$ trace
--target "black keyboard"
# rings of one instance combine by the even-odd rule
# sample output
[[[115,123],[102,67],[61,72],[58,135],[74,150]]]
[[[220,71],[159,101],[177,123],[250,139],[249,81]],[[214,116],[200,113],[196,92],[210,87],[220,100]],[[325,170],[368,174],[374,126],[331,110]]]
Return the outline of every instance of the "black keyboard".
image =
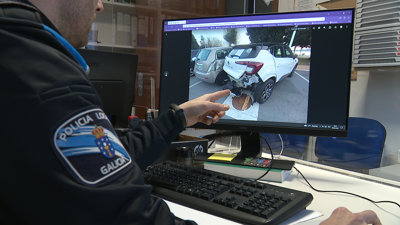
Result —
[[[251,180],[224,174],[212,171],[168,161],[163,163],[148,167],[143,173],[145,183],[149,184],[153,186],[153,194],[161,197],[167,200],[230,220],[245,224],[268,224],[272,225],[281,223],[307,207],[312,202],[313,198],[311,194],[291,189],[280,187]]]

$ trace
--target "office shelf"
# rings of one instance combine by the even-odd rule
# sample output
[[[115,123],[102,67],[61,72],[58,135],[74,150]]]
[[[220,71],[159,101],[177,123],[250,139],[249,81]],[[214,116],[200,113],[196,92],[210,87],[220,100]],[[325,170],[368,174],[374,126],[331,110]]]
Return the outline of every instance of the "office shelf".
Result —
[[[142,73],[144,78],[148,80],[154,78],[156,97],[154,106],[158,107],[158,100],[160,73],[161,39],[162,19],[176,19],[185,18],[202,17],[225,14],[225,0],[102,0],[104,11],[98,15],[92,26],[92,31],[87,48],[96,50],[131,53],[139,55],[139,59],[137,73]],[[151,108],[151,87],[144,81],[143,93],[140,97],[136,91],[135,104]],[[145,118],[146,113],[145,108],[138,108],[135,113],[141,118]],[[138,90],[136,81],[135,89]]]

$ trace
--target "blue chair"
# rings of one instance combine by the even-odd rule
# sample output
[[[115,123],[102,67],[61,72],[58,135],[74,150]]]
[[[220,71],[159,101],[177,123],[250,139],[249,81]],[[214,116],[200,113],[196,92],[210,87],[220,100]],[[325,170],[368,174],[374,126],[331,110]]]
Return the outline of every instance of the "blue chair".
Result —
[[[366,118],[350,117],[348,127],[348,138],[342,138],[316,137],[315,154],[318,158],[318,161],[324,163],[343,168],[362,172],[366,169],[378,168],[380,165],[382,154],[386,137],[386,131],[384,126],[379,122],[375,120]]]
[[[282,149],[282,144],[283,142],[283,150],[282,155],[289,156],[295,158],[303,158],[303,153],[306,148],[308,142],[308,136],[295,135],[291,135],[281,134],[281,139],[278,134],[268,133],[261,133],[262,136],[266,138],[272,149],[274,156],[275,156],[280,154]],[[262,146],[264,150],[264,152],[269,153],[270,153],[268,145],[266,144],[264,139],[262,139]],[[282,137],[282,141],[281,140]]]

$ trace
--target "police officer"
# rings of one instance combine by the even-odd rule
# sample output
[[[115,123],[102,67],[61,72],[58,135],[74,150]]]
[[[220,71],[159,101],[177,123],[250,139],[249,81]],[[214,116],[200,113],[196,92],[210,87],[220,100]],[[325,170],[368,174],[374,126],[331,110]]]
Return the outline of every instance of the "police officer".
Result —
[[[172,108],[154,121],[144,123],[120,139],[116,136],[110,123],[102,110],[101,100],[88,79],[86,63],[75,49],[87,44],[90,30],[97,13],[103,12],[103,6],[100,0],[26,0],[24,1],[0,1],[0,74],[2,79],[0,86],[2,129],[0,166],[2,184],[0,188],[0,224],[175,224],[175,218],[164,201],[157,197],[151,195],[151,186],[143,184],[142,170],[162,155],[172,141],[184,128],[198,122],[210,124],[219,120],[230,107],[214,102],[218,99],[228,94],[229,90],[206,95]],[[185,224],[194,223],[189,221],[181,221]]]

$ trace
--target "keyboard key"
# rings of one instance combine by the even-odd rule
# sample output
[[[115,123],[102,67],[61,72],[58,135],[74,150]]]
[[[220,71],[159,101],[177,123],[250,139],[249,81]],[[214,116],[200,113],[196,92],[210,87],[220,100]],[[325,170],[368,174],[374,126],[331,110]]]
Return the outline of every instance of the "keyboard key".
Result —
[[[221,185],[221,186],[218,187],[214,189],[213,190],[221,194],[222,193],[230,189],[229,188],[229,187]]]
[[[246,197],[249,197],[253,195],[253,193],[246,191],[248,192],[243,192],[242,195]]]
[[[182,186],[178,187],[177,191],[181,193],[185,193],[185,190],[189,187],[185,186]]]
[[[149,180],[148,179],[147,183],[153,185],[159,186],[167,189],[170,190],[176,191],[180,186],[176,184],[171,183],[161,180],[157,178],[153,178]]]
[[[284,201],[288,203],[292,201],[291,200],[290,198],[283,197],[285,198],[282,198],[282,201]]]
[[[242,211],[248,213],[253,213],[253,211],[255,208],[250,206],[244,205],[239,205],[237,209],[237,210]]]
[[[273,214],[277,211],[275,210],[277,209],[271,208],[267,209],[266,211],[262,212],[262,213],[261,215],[267,219]]]
[[[226,204],[228,201],[224,199],[220,200],[219,204],[222,205],[226,206]]]
[[[202,192],[203,190],[203,192],[211,195],[212,197],[213,198],[217,196],[218,195],[220,194],[217,192],[206,189],[201,189]]]
[[[261,216],[263,211],[262,209],[254,209],[254,211],[252,212],[254,215]]]
[[[193,195],[192,194],[195,190],[196,189],[189,188],[185,190],[184,193],[189,195]]]
[[[234,181],[234,182],[239,184],[243,183],[243,179],[239,178],[236,178]]]
[[[237,206],[237,203],[234,201],[228,201],[230,202],[226,202],[226,206],[233,208]]]
[[[236,198],[232,196],[228,196],[227,198],[226,196],[226,200],[231,201],[235,201],[236,199]]]
[[[211,200],[213,197],[213,195],[208,193],[203,193],[202,195],[201,193],[201,198],[207,200]]]
[[[200,198],[201,196],[202,193],[203,195],[203,192],[199,190],[195,190],[192,194],[194,196]]]
[[[278,202],[272,205],[272,207],[278,210],[280,209],[288,203],[281,201]]]
[[[219,198],[215,198],[213,201],[214,203],[218,203],[218,205],[221,201],[222,200],[224,199],[217,197]]]

